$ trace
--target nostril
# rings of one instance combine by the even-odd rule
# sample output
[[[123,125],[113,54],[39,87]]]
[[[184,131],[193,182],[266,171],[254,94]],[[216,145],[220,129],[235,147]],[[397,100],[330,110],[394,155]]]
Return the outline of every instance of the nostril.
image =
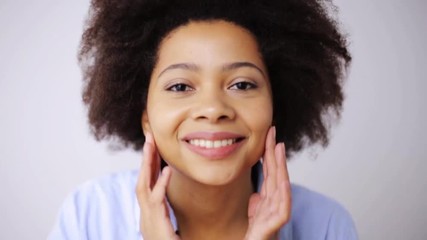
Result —
[[[225,100],[212,100],[206,99],[195,103],[194,107],[192,109],[192,115],[193,119],[202,120],[207,120],[211,122],[223,121],[227,121],[235,118],[235,112],[232,106],[228,104]]]

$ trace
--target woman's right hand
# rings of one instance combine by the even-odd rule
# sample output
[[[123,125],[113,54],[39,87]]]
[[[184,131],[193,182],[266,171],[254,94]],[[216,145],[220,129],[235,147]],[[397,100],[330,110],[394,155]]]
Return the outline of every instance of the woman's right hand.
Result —
[[[168,207],[166,201],[166,189],[171,175],[171,171],[169,167],[164,167],[160,176],[160,157],[153,138],[151,134],[147,132],[146,139],[143,149],[143,160],[136,187],[136,193],[140,209],[140,230],[144,240],[180,240],[179,236],[174,231],[169,215]]]

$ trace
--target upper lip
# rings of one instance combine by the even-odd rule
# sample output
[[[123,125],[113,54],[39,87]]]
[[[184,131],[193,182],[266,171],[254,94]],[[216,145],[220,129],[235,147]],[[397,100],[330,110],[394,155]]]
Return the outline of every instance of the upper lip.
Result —
[[[223,132],[225,131],[219,132],[218,132],[198,131],[200,132],[193,132],[185,135],[182,139],[182,140],[187,141],[194,139],[201,139],[214,141],[215,140],[234,139],[241,139],[246,137],[243,135],[231,132]]]

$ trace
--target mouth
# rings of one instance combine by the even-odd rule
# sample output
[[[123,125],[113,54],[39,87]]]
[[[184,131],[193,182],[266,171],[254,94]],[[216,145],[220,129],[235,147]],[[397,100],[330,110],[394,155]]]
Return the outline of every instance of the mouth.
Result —
[[[234,138],[218,140],[198,139],[196,139],[186,140],[186,142],[194,146],[211,149],[212,148],[219,148],[229,146],[233,144],[237,143],[243,140],[245,138],[241,137],[239,138]]]
[[[242,136],[243,135],[227,132],[194,132],[187,135],[182,139],[185,143],[189,150],[197,154],[209,159],[223,159],[229,156],[238,149],[241,147],[246,137]]]

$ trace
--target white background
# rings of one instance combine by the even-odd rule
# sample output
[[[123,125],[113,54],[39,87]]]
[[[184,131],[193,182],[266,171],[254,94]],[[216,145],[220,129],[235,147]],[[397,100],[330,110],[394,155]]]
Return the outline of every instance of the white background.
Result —
[[[340,17],[345,29],[351,36],[351,49],[354,59],[345,90],[347,96],[341,121],[334,129],[330,146],[326,150],[312,149],[299,155],[289,163],[292,180],[337,199],[353,214],[361,239],[395,239],[416,240],[427,239],[427,184],[426,106],[427,40],[427,2],[420,0],[401,1],[369,0],[347,1],[335,1],[340,8]],[[141,154],[130,151],[114,152],[108,150],[108,144],[95,142],[90,135],[81,98],[82,81],[76,59],[76,54],[84,19],[89,5],[88,0],[58,1],[51,0],[25,1],[1,0],[0,7],[0,239],[45,239],[52,225],[58,209],[66,194],[85,180],[115,171],[138,167]]]

